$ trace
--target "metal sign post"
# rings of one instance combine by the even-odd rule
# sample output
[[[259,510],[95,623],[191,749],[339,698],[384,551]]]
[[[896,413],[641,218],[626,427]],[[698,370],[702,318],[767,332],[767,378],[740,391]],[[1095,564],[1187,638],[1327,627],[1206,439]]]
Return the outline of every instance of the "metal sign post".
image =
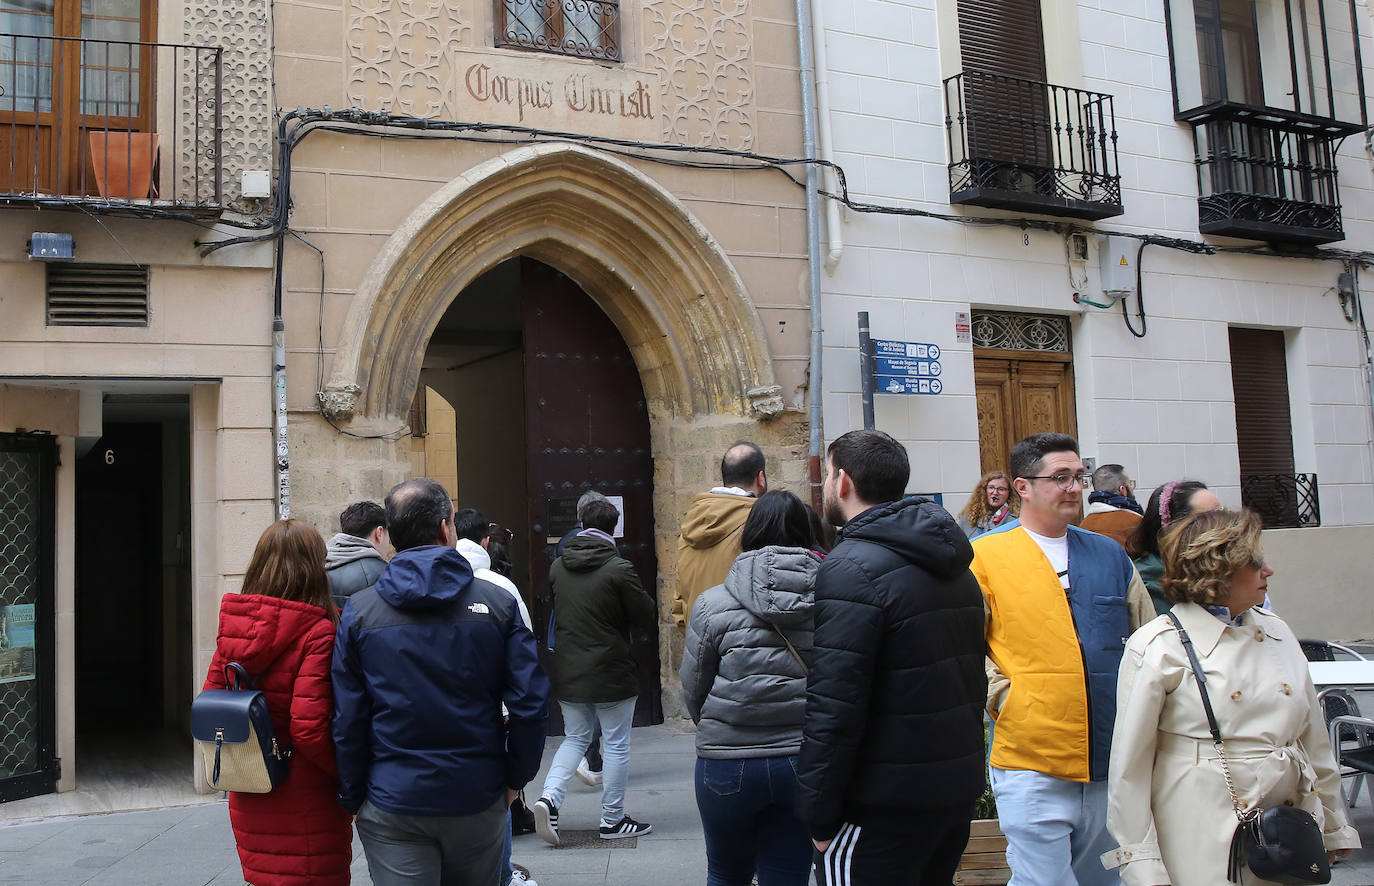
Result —
[[[861,310],[858,314],[858,331],[859,339],[861,388],[864,428],[872,430],[875,426],[874,403],[874,377],[875,373],[872,341],[870,337],[869,313]]]

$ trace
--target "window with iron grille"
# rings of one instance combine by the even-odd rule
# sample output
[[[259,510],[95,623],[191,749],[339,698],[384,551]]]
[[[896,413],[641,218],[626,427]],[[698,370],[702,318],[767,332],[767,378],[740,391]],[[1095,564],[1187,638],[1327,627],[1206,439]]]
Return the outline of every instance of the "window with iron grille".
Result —
[[[75,264],[61,263],[46,265],[47,325],[106,326],[148,326],[148,273],[146,268],[134,265]]]
[[[570,55],[585,58],[620,61],[620,21],[618,0],[496,0],[496,13],[499,26],[496,38],[497,45]]]

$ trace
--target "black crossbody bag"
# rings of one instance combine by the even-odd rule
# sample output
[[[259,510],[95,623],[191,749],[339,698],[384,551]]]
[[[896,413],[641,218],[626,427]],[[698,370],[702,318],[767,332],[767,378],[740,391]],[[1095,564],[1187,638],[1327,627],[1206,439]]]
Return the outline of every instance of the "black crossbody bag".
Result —
[[[1172,610],[1166,614],[1177,630],[1193,670],[1238,823],[1230,846],[1228,862],[1228,881],[1239,884],[1242,865],[1247,865],[1256,877],[1281,884],[1328,884],[1331,878],[1330,866],[1320,828],[1314,818],[1304,810],[1284,805],[1263,809],[1243,810],[1234,786],[1218,724],[1206,688],[1206,679],[1190,638]]]

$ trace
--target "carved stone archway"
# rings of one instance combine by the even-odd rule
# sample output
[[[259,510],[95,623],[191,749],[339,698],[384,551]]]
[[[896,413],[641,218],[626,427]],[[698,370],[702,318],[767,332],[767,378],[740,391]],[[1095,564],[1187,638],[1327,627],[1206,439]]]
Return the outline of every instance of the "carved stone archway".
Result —
[[[574,144],[542,144],[520,148],[472,168],[423,202],[389,239],[363,278],[345,324],[325,394],[325,409],[337,420],[393,422],[406,414],[418,379],[426,343],[454,297],[481,274],[512,256],[525,255],[551,265],[575,280],[615,322],[636,360],[647,396],[655,408],[679,419],[704,414],[767,418],[784,410],[761,324],[738,275],[713,236],[663,187],[622,161]]]

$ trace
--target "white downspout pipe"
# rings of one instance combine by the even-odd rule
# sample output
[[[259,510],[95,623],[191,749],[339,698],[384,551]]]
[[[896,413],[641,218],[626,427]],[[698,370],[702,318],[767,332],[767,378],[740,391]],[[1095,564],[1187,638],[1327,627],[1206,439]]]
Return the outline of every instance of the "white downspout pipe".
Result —
[[[826,46],[826,32],[824,14],[824,0],[809,0],[816,85],[817,145],[820,159],[833,163],[834,158],[829,95],[829,73]],[[842,257],[843,245],[841,206],[836,199],[826,199],[826,226],[828,246],[825,264],[826,271],[833,272]],[[827,189],[832,193],[839,193],[838,178],[831,169],[826,169]]]
[[[821,446],[822,440],[822,372],[823,338],[821,300],[821,285],[819,169],[813,162],[806,165],[806,220],[810,323],[810,350],[808,388],[809,455],[808,460],[811,500],[812,506],[820,508],[822,495]],[[803,119],[803,153],[807,159],[816,157],[816,130],[815,71],[812,51],[817,41],[812,32],[812,0],[796,0],[800,78]]]

